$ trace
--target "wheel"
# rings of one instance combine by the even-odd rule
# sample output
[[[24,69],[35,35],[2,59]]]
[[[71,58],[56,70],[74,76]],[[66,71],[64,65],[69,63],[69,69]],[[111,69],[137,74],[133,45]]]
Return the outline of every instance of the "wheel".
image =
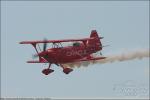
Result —
[[[46,75],[47,75],[55,71],[51,69],[45,69],[41,72]]]
[[[65,74],[68,74],[74,70],[70,68],[64,68],[63,71]]]

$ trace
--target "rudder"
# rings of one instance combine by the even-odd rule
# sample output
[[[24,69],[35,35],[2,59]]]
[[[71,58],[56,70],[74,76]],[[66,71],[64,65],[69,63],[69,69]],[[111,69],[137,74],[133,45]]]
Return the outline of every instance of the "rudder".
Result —
[[[97,31],[96,30],[92,30],[91,33],[90,38],[94,38],[92,40],[88,40],[87,43],[88,48],[89,47],[93,47],[93,45],[96,49],[97,50],[102,50],[102,45],[100,39],[102,39],[102,37],[99,37]]]

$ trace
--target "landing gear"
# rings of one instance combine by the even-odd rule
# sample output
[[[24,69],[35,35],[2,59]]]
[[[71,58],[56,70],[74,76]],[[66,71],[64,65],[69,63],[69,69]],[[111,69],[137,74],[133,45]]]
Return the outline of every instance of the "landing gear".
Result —
[[[49,64],[49,67],[45,69],[42,70],[42,73],[46,75],[48,75],[53,72],[55,71],[51,69],[50,68],[51,64]]]
[[[53,72],[55,71],[53,70],[48,68],[43,70],[42,71],[43,74],[48,75]]]
[[[70,68],[64,68],[63,71],[65,74],[68,74],[74,70]]]
[[[63,72],[66,74],[68,74],[73,71],[73,69],[66,67],[65,67],[61,64],[59,65],[63,68]]]
[[[42,72],[44,75],[48,75],[53,72],[55,71],[52,69],[50,69],[51,63],[50,63],[48,68],[42,70]],[[68,67],[66,67],[61,64],[59,65],[63,68],[63,72],[66,74],[68,74],[74,70]]]

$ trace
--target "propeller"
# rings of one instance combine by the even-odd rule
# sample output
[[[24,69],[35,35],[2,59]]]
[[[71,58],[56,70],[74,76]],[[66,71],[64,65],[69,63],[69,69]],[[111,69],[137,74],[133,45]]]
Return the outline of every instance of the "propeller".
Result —
[[[32,57],[33,59],[38,57],[38,54],[32,54]]]
[[[102,53],[100,52],[101,57],[102,55]]]
[[[46,51],[47,45],[47,43],[45,42],[43,45],[43,51]],[[46,37],[44,40],[44,41],[47,41]]]
[[[48,40],[46,39],[45,37],[43,41],[45,41],[43,45],[43,51],[41,52],[46,51],[47,45],[46,41]],[[32,55],[32,57],[33,59],[39,57],[39,55],[37,54],[36,54]]]

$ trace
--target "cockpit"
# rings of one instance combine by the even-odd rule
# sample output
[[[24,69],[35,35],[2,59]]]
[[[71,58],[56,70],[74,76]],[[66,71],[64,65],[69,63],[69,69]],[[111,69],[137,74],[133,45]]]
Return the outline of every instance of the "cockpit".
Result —
[[[76,47],[80,46],[80,43],[78,42],[76,42],[72,44],[74,45],[72,46]]]

